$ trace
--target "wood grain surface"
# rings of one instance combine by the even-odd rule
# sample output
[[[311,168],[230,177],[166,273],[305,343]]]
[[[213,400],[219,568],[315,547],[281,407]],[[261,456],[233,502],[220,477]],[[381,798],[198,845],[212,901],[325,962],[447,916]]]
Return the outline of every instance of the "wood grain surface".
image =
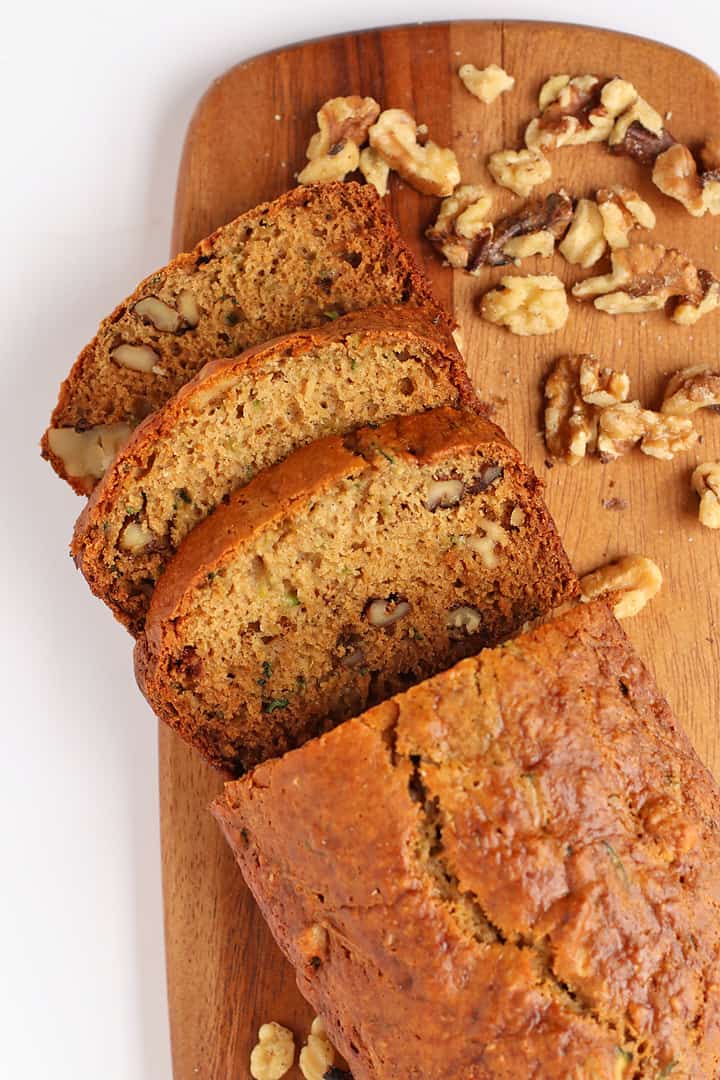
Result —
[[[267,54],[241,64],[213,84],[198,107],[187,137],[178,184],[173,251],[183,250],[241,212],[294,186],[318,106],[329,97],[354,93],[373,95],[384,107],[404,107],[429,126],[432,139],[455,147],[465,182],[490,182],[483,165],[490,151],[522,145],[524,124],[535,114],[538,88],[553,73],[624,75],[664,114],[675,137],[694,145],[710,134],[720,112],[720,80],[699,61],[666,47],[629,36],[572,26],[529,23],[472,22],[415,26],[334,37]],[[627,628],[707,764],[720,776],[720,639],[720,534],[701,528],[688,479],[697,461],[720,458],[720,417],[705,410],[696,421],[704,439],[696,450],[671,462],[656,461],[635,451],[613,465],[591,460],[572,469],[560,464],[549,470],[540,429],[541,383],[553,359],[564,352],[594,352],[606,363],[630,372],[633,392],[647,407],[658,407],[666,377],[680,366],[720,360],[720,312],[689,328],[677,327],[661,313],[613,317],[574,303],[566,327],[554,335],[524,339],[484,323],[477,315],[477,298],[506,270],[489,270],[480,280],[442,267],[421,235],[439,205],[393,179],[389,200],[404,235],[424,265],[440,298],[453,309],[462,329],[471,373],[482,396],[496,404],[496,418],[546,483],[547,500],[578,572],[633,550],[653,557],[666,573],[663,593]],[[249,1055],[259,1024],[273,1018],[293,1028],[300,1042],[312,1017],[295,988],[292,972],[272,942],[206,809],[223,780],[166,730],[160,732],[162,833],[167,963],[175,1080],[238,1080],[249,1076]],[[595,145],[553,153],[553,178],[539,193],[564,185],[576,197],[609,183],[626,182],[648,199],[659,215],[654,239],[684,249],[700,264],[720,274],[720,218],[695,219],[652,187],[646,170]],[[487,107],[467,93],[455,72],[463,62],[499,63],[518,80],[514,91]],[[515,273],[554,272],[570,283],[580,275],[557,255],[553,260],[527,260]],[[496,214],[519,202],[509,193],[493,186]],[[626,508],[605,508],[611,498]]]

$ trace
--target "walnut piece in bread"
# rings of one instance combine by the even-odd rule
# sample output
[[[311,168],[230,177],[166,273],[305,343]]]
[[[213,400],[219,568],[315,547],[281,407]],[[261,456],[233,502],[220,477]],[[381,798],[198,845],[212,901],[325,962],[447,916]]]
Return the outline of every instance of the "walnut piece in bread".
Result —
[[[294,1037],[291,1031],[273,1020],[261,1026],[258,1033],[258,1042],[252,1051],[250,1059],[250,1074],[253,1080],[280,1080],[292,1067],[295,1056],[295,1048]]]
[[[466,63],[459,68],[458,75],[468,91],[485,104],[491,104],[503,93],[512,90],[516,80],[501,67],[495,64],[491,64],[482,70],[470,63]]]
[[[693,470],[691,481],[693,489],[698,495],[700,499],[698,514],[700,523],[706,527],[713,529],[720,529],[720,461],[702,463]]]
[[[403,109],[389,109],[382,112],[368,132],[370,145],[389,167],[396,170],[403,179],[421,193],[443,197],[451,194],[460,181],[460,172],[455,154],[451,149],[440,147],[429,139],[422,145],[418,140],[418,127],[413,117]]]
[[[481,299],[480,312],[483,318],[492,323],[504,326],[512,333],[522,336],[540,335],[552,333],[563,327],[567,321],[569,311],[564,284],[554,275],[529,275],[524,277],[516,276],[501,277],[499,286],[489,291]]]
[[[129,424],[121,422],[107,425],[99,425],[79,430],[75,428],[51,428],[48,435],[49,450],[62,462],[67,477],[87,477],[98,479],[104,474],[114,457],[130,438],[133,430]]]
[[[634,554],[617,560],[581,577],[580,584],[583,600],[587,602],[598,597],[610,595],[614,614],[619,620],[637,615],[659,591],[663,582],[662,572],[654,561],[646,557]]]
[[[552,173],[550,162],[542,153],[529,149],[516,150],[506,149],[491,154],[488,160],[488,170],[497,184],[508,189],[520,197],[527,198],[534,187],[543,183],[551,177]]]
[[[686,417],[703,408],[720,409],[720,368],[713,369],[705,365],[695,365],[679,371],[670,379],[665,389],[661,412],[666,415]]]

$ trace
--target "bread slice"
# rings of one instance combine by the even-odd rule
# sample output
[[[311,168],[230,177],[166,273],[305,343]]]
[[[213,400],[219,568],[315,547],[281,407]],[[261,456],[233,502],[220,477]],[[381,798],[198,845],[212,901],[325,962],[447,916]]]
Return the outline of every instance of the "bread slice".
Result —
[[[575,592],[577,584],[540,494],[540,484],[496,426],[479,415],[441,408],[341,437],[335,435],[308,445],[258,476],[188,535],[158,582],[135,654],[139,683],[155,711],[216,764],[236,772],[300,743],[328,727],[489,643],[497,641]]]
[[[372,185],[329,183],[295,189],[242,215],[148,278],[100,324],[97,336],[83,350],[64,384],[42,444],[44,455],[77,492],[90,492],[115,452],[141,420],[162,405],[210,359],[236,356],[247,348],[289,331],[321,325],[345,312],[375,306],[409,304],[429,306],[438,321],[448,322]]]
[[[716,787],[618,624],[601,601],[572,609],[501,648],[484,652],[226,787],[213,810],[278,943],[295,967],[299,989],[325,1021],[331,1041],[347,1060],[355,1080],[459,1080],[570,1080],[648,1080],[720,1076],[720,918],[720,801]]]
[[[153,587],[180,541],[236,487],[311,440],[441,405],[473,407],[475,399],[461,358],[445,328],[436,326],[426,311],[397,307],[347,315],[318,329],[291,334],[245,352],[238,359],[211,363],[167,404],[140,425],[98,485],[76,527],[71,551],[92,589],[136,635],[142,628]]]

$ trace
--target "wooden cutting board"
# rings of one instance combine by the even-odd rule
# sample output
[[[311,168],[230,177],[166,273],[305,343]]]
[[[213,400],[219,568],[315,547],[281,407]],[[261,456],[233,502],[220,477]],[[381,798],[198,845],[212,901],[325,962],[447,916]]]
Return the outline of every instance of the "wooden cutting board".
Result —
[[[241,64],[213,83],[198,108],[188,134],[178,182],[173,251],[182,251],[241,212],[294,186],[319,105],[330,97],[352,93],[374,96],[384,107],[406,107],[440,144],[455,146],[465,182],[490,182],[483,165],[490,151],[521,145],[524,125],[536,112],[537,91],[546,77],[556,72],[623,74],[662,112],[672,112],[668,125],[679,140],[697,143],[712,132],[720,112],[720,80],[709,68],[681,52],[638,38],[578,27],[535,23],[470,22],[413,26],[334,37],[263,55]],[[495,269],[479,280],[442,267],[421,235],[439,205],[393,179],[389,201],[406,239],[422,261],[440,298],[453,309],[464,334],[466,356],[481,396],[496,403],[496,418],[546,483],[547,500],[579,572],[633,550],[653,557],[665,572],[665,589],[642,614],[625,625],[708,765],[720,776],[720,534],[700,527],[689,478],[696,461],[720,458],[720,417],[705,411],[697,420],[704,439],[696,451],[664,463],[635,452],[609,466],[592,460],[571,469],[561,464],[549,471],[540,430],[541,381],[553,359],[564,352],[594,352],[608,364],[631,373],[632,395],[657,408],[667,375],[683,365],[720,361],[720,312],[689,328],[677,327],[661,313],[614,317],[574,304],[566,328],[551,336],[523,339],[482,322],[475,311],[478,297],[504,271]],[[304,1038],[312,1015],[296,991],[292,972],[274,945],[206,808],[223,781],[172,734],[160,731],[160,775],[167,966],[175,1080],[238,1080],[249,1077],[248,1058],[260,1023],[276,1018]],[[657,241],[686,250],[699,264],[720,273],[720,218],[696,220],[653,188],[646,171],[598,146],[560,150],[552,156],[554,178],[540,192],[563,185],[574,195],[589,195],[601,184],[624,182],[640,191],[658,212]],[[518,80],[515,90],[487,107],[466,92],[455,71],[464,62],[500,64]],[[519,273],[554,272],[569,282],[579,275],[557,255],[552,262],[527,260]],[[495,210],[500,213],[518,200],[494,186]],[[622,500],[623,509],[605,508],[608,499]]]

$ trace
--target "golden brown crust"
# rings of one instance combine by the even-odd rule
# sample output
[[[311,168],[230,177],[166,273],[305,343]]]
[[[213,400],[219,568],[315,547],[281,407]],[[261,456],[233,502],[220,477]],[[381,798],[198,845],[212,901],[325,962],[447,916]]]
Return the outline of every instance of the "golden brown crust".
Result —
[[[328,1026],[331,1039],[348,1060],[355,1080],[567,1080],[655,1080],[676,1075],[693,1080],[708,1080],[720,1070],[720,806],[718,791],[624,634],[602,601],[575,607],[499,649],[488,650],[227,786],[212,808],[280,946],[296,968],[299,987]]]
[[[100,388],[99,349],[108,347],[106,340],[138,300],[159,289],[170,274],[187,274],[189,281],[200,265],[212,259],[231,235],[241,237],[261,223],[273,222],[286,212],[307,206],[326,206],[329,212],[355,221],[353,235],[360,248],[373,249],[368,265],[357,270],[346,264],[339,299],[341,309],[351,310],[376,304],[406,303],[426,308],[439,325],[452,326],[452,321],[435,300],[429,285],[399,233],[396,224],[370,184],[332,183],[295,188],[273,202],[255,207],[201,241],[192,251],[180,254],[165,267],[144,279],[130,296],[102,321],[96,337],[83,349],[61,387],[57,404],[41,443],[42,454],[78,493],[88,494],[94,486],[93,478],[68,476],[63,461],[49,448],[49,429],[78,426],[78,431],[98,424],[126,421],[134,427],[138,421],[130,402],[142,398],[146,407],[158,408],[206,363],[209,351],[182,338],[182,365],[174,377],[160,379],[151,373],[131,371],[115,366],[112,375],[121,393],[112,393],[109,387]],[[258,342],[303,326],[323,324],[326,317],[318,302],[317,310],[298,309],[295,319],[275,308],[275,321],[270,320],[263,332],[251,331]],[[375,300],[359,302],[352,296],[356,273],[364,290],[374,283]],[[320,290],[325,307],[332,308],[338,302],[332,281]],[[298,297],[310,292],[310,282],[295,281],[292,288]],[[163,356],[164,337],[154,342]],[[220,349],[213,349],[209,355],[220,356]]]
[[[322,327],[291,333],[247,350],[236,359],[211,361],[163,407],[140,424],[96,487],[75,526],[71,553],[94,593],[109,604],[115,615],[136,635],[141,629],[148,600],[141,595],[128,592],[134,584],[127,567],[117,567],[122,573],[111,573],[108,568],[108,541],[103,529],[116,507],[129,501],[128,488],[137,476],[147,475],[163,440],[170,440],[180,421],[202,411],[204,400],[213,401],[240,376],[260,371],[270,361],[280,357],[284,366],[313,350],[344,343],[351,337],[370,347],[375,343],[425,351],[434,370],[448,378],[448,390],[454,390],[455,401],[447,401],[469,411],[483,411],[466,373],[463,361],[446,326],[437,324],[428,310],[397,307],[351,313]],[[181,488],[185,482],[183,476],[164,473],[162,479],[166,487]],[[165,536],[163,557],[168,559],[174,547]],[[307,441],[298,423],[298,444]],[[385,391],[379,386],[376,392],[380,398]],[[360,423],[369,421],[373,416],[365,416]]]

